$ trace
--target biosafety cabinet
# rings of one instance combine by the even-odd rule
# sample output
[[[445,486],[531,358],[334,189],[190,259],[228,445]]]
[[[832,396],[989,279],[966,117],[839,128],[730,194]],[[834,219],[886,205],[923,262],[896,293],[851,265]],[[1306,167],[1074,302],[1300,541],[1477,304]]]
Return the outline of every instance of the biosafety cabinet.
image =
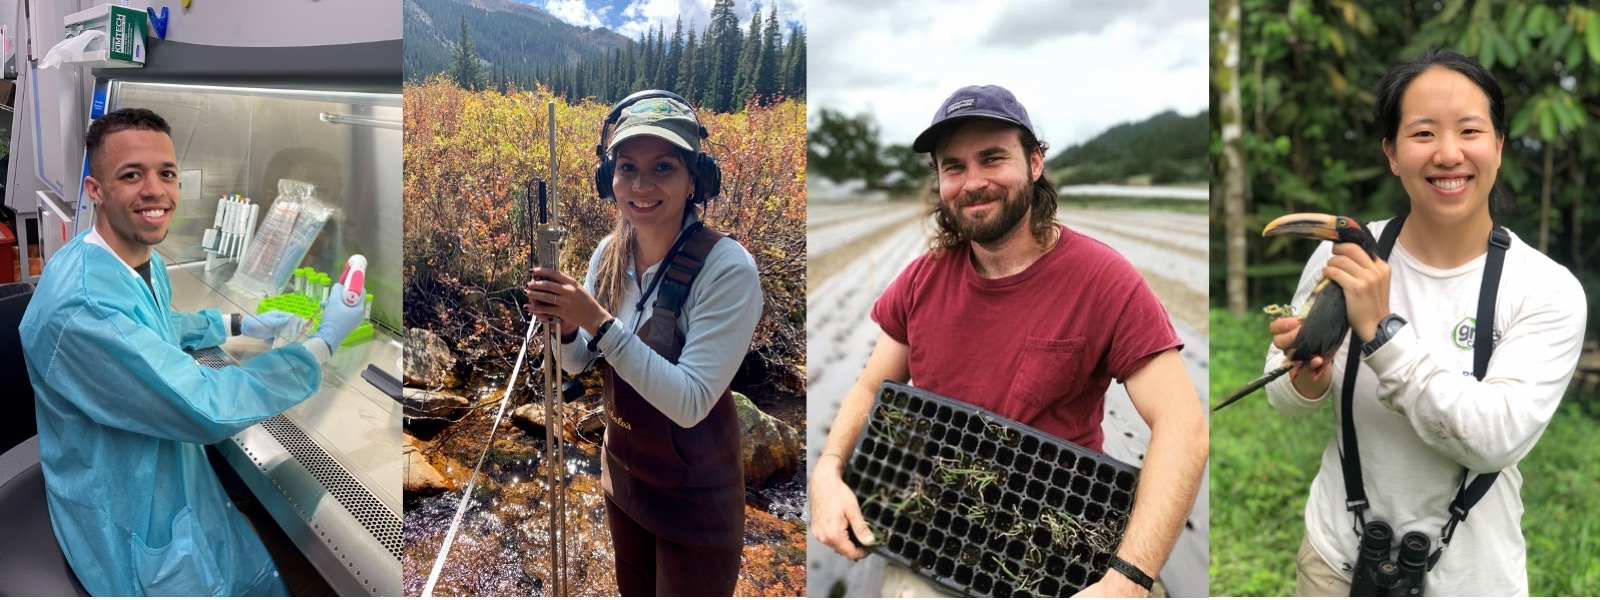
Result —
[[[231,284],[241,265],[214,256],[222,199],[249,198],[257,213],[256,228],[265,222],[284,179],[310,184],[329,215],[299,265],[337,277],[349,254],[366,256],[372,338],[340,348],[325,366],[321,390],[305,403],[216,445],[218,451],[338,595],[400,595],[402,441],[400,405],[390,396],[387,378],[401,373],[401,12],[400,0],[285,1],[213,0],[155,5],[156,12],[166,9],[164,40],[152,21],[144,67],[92,68],[70,64],[41,69],[40,60],[65,37],[62,18],[102,3],[77,0],[0,0],[0,22],[18,49],[4,71],[19,84],[4,202],[18,213],[19,241],[38,240],[45,270],[55,249],[93,224],[93,207],[81,187],[87,171],[83,134],[94,117],[124,107],[150,108],[168,121],[180,171],[180,197],[165,240],[155,247],[167,263],[177,309],[253,313],[266,307],[262,299],[293,292],[287,289],[249,290]],[[214,369],[245,361],[271,348],[254,339],[234,338],[222,347],[195,352],[197,361]],[[0,459],[0,484],[16,469]],[[129,2],[142,12],[147,3]]]

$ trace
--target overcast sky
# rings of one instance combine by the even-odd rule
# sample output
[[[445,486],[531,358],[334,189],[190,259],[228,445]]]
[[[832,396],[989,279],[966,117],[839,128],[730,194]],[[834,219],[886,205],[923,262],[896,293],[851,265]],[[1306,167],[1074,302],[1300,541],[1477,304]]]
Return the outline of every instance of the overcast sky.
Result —
[[[686,30],[694,23],[694,31],[703,31],[708,23],[713,0],[518,0],[539,7],[571,24],[589,27],[604,27],[635,39],[647,30],[654,29],[657,23],[663,23],[666,35],[671,35],[677,18],[681,16]],[[806,19],[806,0],[770,0],[752,3],[748,0],[736,0],[735,4],[741,27],[748,25],[752,6],[759,5],[764,19],[771,6],[776,4],[780,22],[792,23],[804,23]],[[788,27],[783,27],[787,38]]]
[[[1141,120],[1169,109],[1191,116],[1208,106],[1208,9],[1205,0],[1012,0],[1004,4],[983,2],[812,0],[807,11],[808,55],[808,109],[814,115],[824,107],[852,114],[871,112],[879,125],[886,144],[908,144],[926,127],[942,101],[962,85],[995,84],[1009,88],[1026,108],[1040,136],[1059,151],[1081,143],[1117,124]]]

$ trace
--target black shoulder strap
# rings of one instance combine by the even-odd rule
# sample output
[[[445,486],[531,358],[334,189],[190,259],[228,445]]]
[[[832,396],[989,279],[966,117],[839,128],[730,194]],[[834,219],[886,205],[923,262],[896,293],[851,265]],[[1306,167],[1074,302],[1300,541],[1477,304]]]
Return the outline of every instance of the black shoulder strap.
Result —
[[[1368,505],[1364,490],[1359,451],[1352,417],[1353,393],[1360,364],[1359,360],[1361,342],[1352,330],[1350,337],[1350,343],[1346,361],[1344,382],[1341,391],[1341,429],[1342,445],[1341,462],[1347,499],[1347,510],[1355,513],[1355,531],[1359,537],[1365,525],[1364,512]],[[1404,215],[1391,220],[1380,235],[1378,252],[1379,256],[1387,262],[1405,219]]]
[[[653,346],[664,347],[672,345],[672,335],[676,328],[676,320],[686,299],[691,286],[701,269],[712,248],[725,234],[703,226],[698,222],[690,226],[692,230],[685,235],[680,248],[668,255],[661,270],[658,274],[659,290],[652,305],[653,310],[649,325],[648,340]]]
[[[1492,230],[1478,301],[1474,337],[1474,377],[1481,381],[1486,374],[1488,363],[1493,350],[1494,314],[1499,281],[1504,267],[1505,255],[1511,244],[1509,232],[1497,224]],[[1341,396],[1343,444],[1341,462],[1347,493],[1347,509],[1356,513],[1356,531],[1359,536],[1364,523],[1364,511],[1368,506],[1361,474],[1359,451],[1351,415],[1354,385],[1359,368],[1360,340],[1352,335]],[[1429,557],[1428,570],[1432,569],[1452,538],[1457,525],[1466,518],[1471,508],[1483,498],[1498,478],[1499,472],[1481,474],[1467,483],[1468,469],[1462,468],[1462,484],[1450,505],[1450,518],[1441,531],[1439,547]],[[1404,221],[1404,216],[1392,219],[1379,239],[1379,256],[1387,261]]]
[[[1474,377],[1480,381],[1485,377],[1490,356],[1493,350],[1494,315],[1499,280],[1504,267],[1505,255],[1511,244],[1510,234],[1503,227],[1496,225],[1492,230],[1478,302],[1474,335]],[[1463,484],[1450,506],[1451,517],[1441,530],[1440,547],[1430,556],[1429,565],[1430,570],[1452,538],[1457,525],[1466,519],[1469,511],[1485,496],[1498,478],[1499,472],[1480,474],[1467,483],[1468,470],[1463,466],[1461,475]]]

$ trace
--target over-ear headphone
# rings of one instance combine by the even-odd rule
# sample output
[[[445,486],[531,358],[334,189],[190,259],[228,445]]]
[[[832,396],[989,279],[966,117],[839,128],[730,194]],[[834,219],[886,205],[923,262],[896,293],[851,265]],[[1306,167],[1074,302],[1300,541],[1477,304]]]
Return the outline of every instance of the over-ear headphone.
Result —
[[[689,107],[689,102],[676,94],[665,90],[644,90],[627,96],[611,108],[602,126],[599,143],[595,148],[599,163],[595,172],[595,188],[600,198],[615,202],[615,198],[612,184],[614,175],[615,159],[606,151],[613,127],[619,120],[624,110],[640,101],[655,98],[671,99]],[[720,194],[721,174],[715,159],[702,151],[694,154],[692,165],[687,165],[698,174],[695,190],[689,203],[701,203]],[[698,129],[699,136],[704,140],[710,136],[705,127],[701,124]],[[698,115],[690,109],[695,121],[699,123]]]

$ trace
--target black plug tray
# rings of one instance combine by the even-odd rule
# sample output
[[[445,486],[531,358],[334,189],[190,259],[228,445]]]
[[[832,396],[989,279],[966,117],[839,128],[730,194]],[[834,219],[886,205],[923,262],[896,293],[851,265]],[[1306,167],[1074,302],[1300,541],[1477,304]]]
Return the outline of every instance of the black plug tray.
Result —
[[[970,404],[894,382],[885,382],[879,390],[863,433],[845,470],[844,482],[854,490],[878,543],[869,548],[954,592],[975,597],[1067,597],[1100,579],[1123,536],[1138,478],[1137,468]]]

